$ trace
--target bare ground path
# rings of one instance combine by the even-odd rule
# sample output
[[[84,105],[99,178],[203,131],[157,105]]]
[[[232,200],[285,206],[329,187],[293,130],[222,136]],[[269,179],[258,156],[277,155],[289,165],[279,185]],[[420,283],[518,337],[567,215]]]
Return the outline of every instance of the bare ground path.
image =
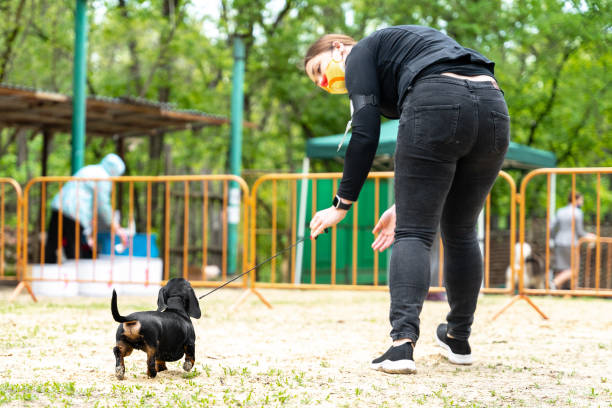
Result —
[[[422,315],[421,338],[415,351],[417,375],[388,375],[369,369],[369,361],[388,348],[388,294],[383,292],[283,291],[262,291],[275,308],[270,311],[253,296],[236,312],[229,314],[229,308],[240,295],[238,290],[224,290],[205,299],[202,319],[194,320],[197,335],[195,371],[185,374],[178,362],[168,363],[169,370],[152,379],[146,377],[145,353],[136,351],[126,359],[126,381],[115,380],[113,351],[115,324],[109,310],[110,298],[42,298],[36,305],[23,294],[15,303],[6,303],[11,290],[3,287],[0,291],[0,406],[177,406],[194,407],[217,406],[248,407],[272,406],[389,407],[521,407],[612,407],[612,300],[584,299],[533,298],[551,318],[545,322],[523,302],[519,302],[494,322],[491,318],[509,299],[504,296],[485,296],[480,299],[471,344],[477,362],[469,367],[452,366],[440,357],[433,338],[434,329],[448,311],[446,302],[426,302]],[[119,297],[119,309],[122,313],[155,308],[156,298]]]

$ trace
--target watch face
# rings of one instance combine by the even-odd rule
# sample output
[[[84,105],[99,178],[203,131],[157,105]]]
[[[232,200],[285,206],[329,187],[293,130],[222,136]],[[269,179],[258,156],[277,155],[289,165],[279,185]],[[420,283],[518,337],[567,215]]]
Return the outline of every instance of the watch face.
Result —
[[[339,196],[335,196],[332,204],[335,208],[339,209],[346,210],[350,209],[351,205],[352,204],[348,204],[342,203],[338,197]]]

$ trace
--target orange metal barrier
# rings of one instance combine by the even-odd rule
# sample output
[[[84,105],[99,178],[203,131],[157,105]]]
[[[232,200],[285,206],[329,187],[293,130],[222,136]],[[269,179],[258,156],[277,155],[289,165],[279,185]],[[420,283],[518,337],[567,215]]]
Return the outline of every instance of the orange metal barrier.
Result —
[[[318,181],[332,181],[334,193],[343,173],[313,173],[309,174],[268,174],[257,179],[252,189],[251,234],[250,238],[252,263],[256,263],[257,232],[260,232],[270,236],[270,255],[296,243],[298,238],[298,194],[297,187],[298,181],[306,182],[311,181],[311,211],[305,218],[304,235],[307,235],[307,224],[317,209],[318,189]],[[261,272],[256,279],[255,287],[338,289],[375,289],[386,290],[386,286],[379,286],[378,253],[374,253],[374,262],[372,272],[374,283],[370,285],[357,285],[357,254],[358,220],[360,204],[356,202],[350,211],[352,215],[351,233],[352,239],[351,270],[346,272],[350,282],[341,284],[337,283],[338,226],[331,227],[331,244],[330,284],[316,284],[317,272],[316,258],[317,250],[317,240],[312,241],[312,250],[309,255],[312,265],[308,275],[313,283],[308,284],[297,282],[295,272],[297,247],[292,248],[289,254],[279,258],[282,263],[280,278],[277,273],[278,259],[273,259],[270,264],[270,271],[265,281],[261,279]],[[379,210],[379,181],[393,178],[393,172],[370,173],[368,179],[375,181],[375,204]],[[270,215],[271,223],[265,229],[257,227],[257,218],[263,214],[263,209]],[[266,184],[271,184],[266,203],[262,197],[267,194],[263,191]],[[279,233],[289,237],[283,243],[279,243]],[[279,212],[284,221],[284,226],[279,228]],[[375,211],[374,222],[378,221],[379,211]],[[279,185],[281,181],[288,182],[289,186]],[[287,197],[279,198],[279,190]]]
[[[0,280],[17,281],[21,279],[22,270],[21,265],[21,226],[22,190],[19,184],[13,179],[0,177]]]
[[[148,275],[132,276],[131,263],[128,277],[113,275],[112,266],[108,274],[93,271],[89,279],[59,272],[51,277],[44,274],[44,245],[50,207],[47,198],[55,194],[61,194],[61,186],[73,180],[77,186],[93,181],[95,192],[100,181],[112,182],[111,201],[112,210],[121,209],[131,223],[136,221],[146,238],[146,262],[151,260],[151,242],[154,232],[162,233],[160,244],[163,263],[163,281],[175,276],[182,276],[191,280],[194,286],[212,287],[227,279],[228,250],[227,246],[229,183],[236,182],[242,192],[240,225],[242,248],[236,272],[241,272],[256,264],[257,256],[266,257],[296,243],[299,238],[308,233],[308,221],[337,188],[342,173],[317,173],[313,174],[270,174],[257,179],[250,194],[247,184],[240,178],[231,175],[136,177],[117,177],[109,179],[75,179],[71,177],[47,177],[30,180],[23,192],[13,179],[0,179],[0,261],[4,257],[6,208],[5,186],[10,184],[16,193],[17,231],[17,272],[15,278],[23,282],[46,281],[85,283],[114,283],[146,285],[151,282]],[[507,245],[507,262],[514,278],[518,280],[519,298],[526,299],[528,294],[562,294],[612,297],[612,238],[601,237],[601,220],[602,174],[612,174],[612,168],[577,168],[573,169],[539,169],[531,172],[524,178],[518,196],[513,178],[503,171],[499,174],[508,184],[509,207],[509,228],[493,250],[492,243],[491,196],[486,199],[485,216],[483,293],[510,293],[515,289],[492,279],[492,254]],[[365,250],[374,238],[370,233],[365,243],[362,233],[371,231],[391,199],[382,197],[383,185],[392,179],[393,172],[370,173],[370,189],[367,195],[372,203],[356,202],[345,220],[341,237],[339,226],[333,227],[324,240],[304,242],[250,274],[251,287],[386,290],[384,259],[388,254]],[[552,290],[547,279],[545,289],[526,288],[524,284],[525,258],[522,250],[515,255],[516,203],[520,203],[519,240],[522,248],[526,240],[526,219],[527,205],[537,208],[537,200],[529,200],[528,186],[536,176],[546,175],[546,195],[551,196],[551,178],[553,174],[571,176],[571,191],[576,191],[576,175],[590,175],[597,180],[590,189],[595,192],[596,224],[596,240],[583,239],[573,249],[571,290]],[[546,214],[542,230],[546,272],[550,269],[550,208],[546,205]],[[318,253],[329,252],[327,283],[321,281],[321,265],[317,264]],[[94,219],[93,228],[92,264],[99,260],[98,224]],[[211,280],[205,273],[209,264],[219,265],[219,276]],[[439,273],[431,288],[432,292],[443,291],[443,274]],[[80,235],[76,234],[75,263],[83,262],[80,252]],[[62,207],[57,209],[59,216],[58,237],[62,236]],[[8,279],[4,262],[0,262],[0,279]],[[346,260],[342,271],[344,279],[339,276],[340,256]],[[298,198],[303,196],[307,191],[308,203],[299,205]],[[247,288],[247,279],[229,285]],[[111,228],[109,241],[114,244],[117,231]],[[296,266],[305,265],[300,279],[296,274]],[[118,259],[114,251],[109,251],[110,263]],[[127,260],[135,259],[132,243]],[[440,271],[443,263],[443,247],[440,251]],[[530,228],[530,237],[537,235],[535,228]],[[36,264],[39,272],[36,276],[31,273]],[[301,250],[303,256],[301,265],[297,255]],[[94,199],[94,210],[100,204]]]
[[[492,257],[491,240],[491,196],[490,193],[486,200],[485,209],[485,218],[484,269],[484,280],[482,292],[486,293],[506,293],[511,294],[514,290],[514,285],[510,286],[506,284],[504,288],[497,288],[491,287],[491,261]],[[516,184],[513,178],[509,174],[504,171],[500,171],[498,181],[501,177],[508,184],[510,201],[509,216],[509,238],[507,244],[509,253],[508,266],[510,270],[512,278],[511,282],[515,282],[518,271],[515,268],[516,264],[515,259],[516,215]]]
[[[194,287],[215,287],[228,276],[228,239],[229,187],[232,182],[239,186],[241,193],[239,232],[242,250],[237,253],[236,273],[248,268],[248,206],[249,189],[244,179],[231,175],[198,175],[194,176],[128,176],[103,179],[90,179],[67,177],[41,177],[33,179],[25,186],[23,200],[23,249],[21,256],[23,265],[27,265],[24,282],[64,282],[66,286],[70,284],[120,284],[141,285],[158,284],[172,277],[183,277],[190,280]],[[116,228],[110,227],[110,240],[105,241],[105,255],[100,255],[101,243],[98,239],[101,226],[97,217],[93,218],[92,226],[91,259],[82,259],[82,244],[79,232],[79,216],[78,199],[76,206],[74,261],[63,261],[60,255],[57,264],[45,264],[45,247],[48,216],[52,209],[47,198],[55,194],[61,197],[62,186],[69,182],[74,182],[77,196],[88,188],[93,190],[93,214],[98,213],[99,202],[98,191],[101,182],[112,182],[110,202],[112,213],[117,209],[122,210],[128,221],[123,224],[138,226],[145,233],[130,238],[126,256],[119,256],[115,250]],[[57,211],[58,227],[57,253],[61,255],[62,249],[63,211],[60,198]],[[161,232],[160,259],[152,256],[154,232]],[[135,256],[135,240],[142,239],[140,247],[145,247],[146,256]],[[242,279],[229,286],[246,287],[247,279]],[[150,269],[161,272],[156,278],[149,275]],[[127,200],[116,203],[127,190]],[[37,227],[31,218],[38,217]],[[220,272],[209,277],[211,270]],[[41,236],[40,241],[31,237]],[[35,203],[39,206],[32,212]]]
[[[547,316],[529,299],[528,295],[560,295],[583,296],[612,297],[612,289],[600,286],[601,270],[601,243],[608,243],[609,238],[601,238],[601,199],[604,189],[601,178],[602,174],[612,174],[612,168],[543,168],[532,171],[526,175],[521,184],[518,199],[520,203],[519,230],[520,251],[519,256],[521,268],[519,272],[519,294],[512,299],[494,315],[493,319],[498,317],[513,304],[519,300],[525,300],[546,320]],[[570,289],[554,289],[550,287],[549,275],[551,268],[551,257],[550,248],[551,232],[550,228],[553,215],[550,210],[550,203],[552,191],[552,175],[563,175],[571,177],[569,190],[561,192],[563,197],[570,191],[572,198],[572,206],[575,207],[575,193],[577,189],[577,175],[582,176],[581,185],[585,199],[592,199],[593,189],[595,193],[595,274],[595,288],[578,287],[579,253],[580,245],[588,240],[582,240],[578,245],[574,244],[575,240],[575,217],[572,217],[571,234],[571,270]],[[528,195],[527,189],[530,184],[537,184],[538,176],[546,175],[546,202],[538,204],[546,206],[543,233],[544,237],[538,237],[535,224],[537,220],[531,219],[530,234],[530,241],[542,240],[545,253],[545,288],[525,288],[524,283],[524,274],[525,256],[523,250],[526,239],[527,203],[536,211],[538,203],[534,194],[533,198]],[[595,182],[587,182],[583,180],[588,176],[595,176]],[[542,191],[543,186],[535,186],[537,192]],[[612,260],[611,265],[607,270],[612,270]],[[555,180],[556,186],[560,184]],[[609,277],[606,282],[611,282]],[[610,252],[608,246],[608,257]]]
[[[575,276],[576,288],[590,289],[597,291],[601,289],[612,289],[612,237],[599,237],[599,239],[595,239],[588,237],[581,237],[576,246],[576,252],[575,256],[576,262],[572,275]],[[582,257],[583,247],[584,249],[584,261],[581,263]],[[599,252],[596,250],[599,245]]]
[[[381,183],[393,179],[393,172],[372,172],[368,178],[373,185],[373,191],[368,192],[375,202],[368,207],[373,212],[370,216],[371,223],[365,226],[361,220],[365,198],[363,192],[360,200],[354,204],[346,219],[350,224],[350,232],[345,238],[351,240],[350,249],[350,267],[345,267],[346,279],[340,283],[338,279],[338,257],[343,255],[338,236],[340,231],[338,225],[330,229],[329,246],[331,250],[329,264],[325,266],[329,273],[329,283],[317,283],[322,280],[317,268],[317,253],[323,250],[319,242],[311,240],[305,246],[311,246],[310,253],[304,254],[305,259],[310,258],[310,271],[302,270],[302,279],[297,280],[296,273],[297,254],[299,245],[285,255],[271,261],[269,266],[265,266],[252,277],[255,286],[271,288],[386,290],[387,284],[381,284],[380,257],[386,257],[388,252],[378,253],[369,248],[365,250],[361,246],[359,231],[371,231],[384,209],[381,205]],[[318,201],[319,184],[323,181],[332,182],[334,194],[342,173],[315,173],[311,174],[269,174],[257,179],[252,188],[251,235],[250,239],[252,264],[257,263],[258,248],[260,258],[266,258],[291,245],[295,245],[298,239],[308,234],[307,224],[316,211],[323,208]],[[484,244],[485,255],[483,293],[511,293],[513,287],[506,287],[504,278],[502,284],[494,286],[490,280],[491,261],[490,263],[491,197],[486,202],[485,219],[486,230]],[[514,181],[510,175],[502,171],[499,176],[508,183],[510,200],[510,237],[515,237],[516,223],[515,193],[516,189]],[[299,235],[299,227],[302,220],[298,221],[298,212],[300,208],[298,201],[298,183],[307,183],[310,211],[303,221],[305,225]],[[514,277],[514,238],[508,241],[509,251],[509,262],[503,266],[510,265]],[[440,271],[437,282],[432,281],[430,292],[444,291],[443,282],[443,275]],[[370,270],[360,274],[358,270],[365,262],[358,262],[358,258],[371,260]],[[443,271],[443,249],[441,245],[439,269]],[[373,239],[371,233],[368,237],[368,247]],[[334,195],[325,194],[325,200]],[[367,259],[365,252],[369,252]]]
[[[577,176],[582,176],[581,180],[582,193],[586,200],[595,200],[595,206],[595,265],[596,283],[601,275],[601,242],[609,242],[607,238],[601,238],[601,199],[604,188],[602,181],[602,174],[612,174],[612,168],[545,168],[535,170],[526,175],[521,185],[520,198],[520,222],[519,231],[521,244],[525,242],[526,228],[526,203],[530,202],[533,206],[534,202],[529,200],[527,194],[527,187],[537,176],[546,175],[547,203],[551,198],[551,175],[564,175],[572,177],[570,190],[572,194],[577,191]],[[578,245],[572,244],[571,266],[572,272],[570,289],[552,289],[547,278],[544,289],[525,288],[521,282],[519,292],[523,294],[535,294],[585,296],[612,297],[612,290],[600,287],[598,283],[594,288],[578,288],[577,282],[578,260]],[[546,209],[545,248],[545,259],[546,271],[550,270],[551,261],[550,244],[550,227],[553,215],[548,205]],[[575,230],[574,219],[572,219],[572,242],[575,242]],[[595,197],[587,193],[594,190]],[[590,182],[586,176],[595,177]],[[566,196],[569,191],[564,191],[562,196]],[[521,250],[521,260],[524,258]]]

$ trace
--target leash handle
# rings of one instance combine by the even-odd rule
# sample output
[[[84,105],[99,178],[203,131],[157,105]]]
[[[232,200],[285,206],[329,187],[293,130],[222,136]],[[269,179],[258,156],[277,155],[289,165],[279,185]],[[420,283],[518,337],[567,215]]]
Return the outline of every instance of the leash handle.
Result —
[[[236,280],[246,274],[256,269],[262,265],[277,257],[284,252],[300,244],[305,241],[309,237],[303,237],[294,244],[281,250],[274,255],[268,258],[247,271],[243,272],[210,291],[203,295],[197,299],[201,299],[224,287],[230,283]],[[325,228],[324,232],[328,234],[329,228]]]

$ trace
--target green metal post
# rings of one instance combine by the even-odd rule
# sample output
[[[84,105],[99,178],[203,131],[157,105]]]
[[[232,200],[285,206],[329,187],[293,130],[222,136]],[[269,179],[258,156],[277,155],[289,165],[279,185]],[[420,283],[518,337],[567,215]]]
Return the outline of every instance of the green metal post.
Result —
[[[72,143],[71,170],[72,174],[76,173],[84,164],[86,102],[86,75],[87,21],[87,0],[76,0],[75,23],[74,59],[73,76],[73,105],[72,128]]]
[[[243,89],[245,65],[245,48],[241,37],[236,36],[234,39],[234,60],[232,84],[231,107],[231,134],[230,157],[230,168],[231,174],[241,176],[242,134],[243,94]],[[240,219],[240,187],[235,183],[231,183],[229,195],[228,224],[229,222],[228,235],[228,271],[231,275],[236,272],[237,265],[238,243],[238,226]]]

